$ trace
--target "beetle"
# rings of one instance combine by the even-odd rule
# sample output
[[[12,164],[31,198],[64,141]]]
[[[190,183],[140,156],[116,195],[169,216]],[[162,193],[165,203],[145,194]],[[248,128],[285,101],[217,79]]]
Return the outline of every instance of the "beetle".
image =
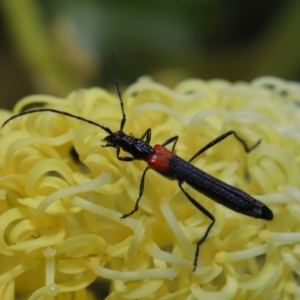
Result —
[[[101,128],[108,134],[103,140],[105,143],[102,147],[109,147],[116,148],[116,155],[119,161],[130,162],[136,160],[144,160],[148,165],[142,175],[139,189],[139,193],[134,209],[120,218],[127,218],[137,211],[139,207],[139,202],[143,194],[146,174],[151,169],[168,179],[173,180],[177,180],[179,187],[188,200],[198,209],[210,219],[211,221],[204,234],[197,242],[193,265],[196,270],[200,246],[207,238],[215,222],[215,217],[205,208],[192,197],[182,186],[184,182],[194,189],[220,204],[239,213],[252,217],[267,220],[273,220],[273,213],[265,204],[255,199],[245,192],[233,186],[229,185],[197,168],[191,164],[194,159],[210,148],[232,135],[242,144],[246,152],[250,152],[260,144],[261,140],[255,143],[252,147],[248,147],[244,141],[239,137],[235,131],[231,130],[221,135],[206,145],[198,151],[187,161],[186,161],[175,154],[175,149],[178,139],[177,135],[170,138],[161,144],[157,144],[152,147],[150,144],[151,138],[151,128],[147,129],[140,139],[131,135],[127,135],[123,130],[126,123],[126,117],[123,100],[118,82],[116,70],[114,63],[114,57],[112,54],[114,80],[118,95],[122,116],[119,130],[114,132],[109,128],[93,121],[67,112],[49,108],[34,109],[29,111],[25,111],[11,117],[4,122],[2,127],[12,120],[27,114],[45,112],[50,112],[60,114],[77,119]],[[120,156],[121,149],[132,156]],[[166,146],[172,144],[172,150],[168,150]]]

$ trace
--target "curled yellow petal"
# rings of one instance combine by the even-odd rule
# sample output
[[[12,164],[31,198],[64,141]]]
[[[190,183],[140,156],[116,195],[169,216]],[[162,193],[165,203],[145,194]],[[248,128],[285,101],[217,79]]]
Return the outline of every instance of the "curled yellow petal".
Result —
[[[5,272],[0,275],[0,285],[7,283],[14,279],[23,273],[24,273],[32,269],[36,269],[39,264],[39,261],[36,259],[26,259],[26,261],[23,257],[23,262],[14,267],[10,270],[5,271]]]
[[[191,288],[192,294],[195,298],[195,299],[202,300],[216,299],[225,300],[229,300],[233,298],[237,291],[238,285],[237,281],[236,280],[233,276],[228,275],[226,278],[226,282],[224,286],[218,291],[212,291],[210,292],[203,289],[199,286],[196,284],[192,284]]]

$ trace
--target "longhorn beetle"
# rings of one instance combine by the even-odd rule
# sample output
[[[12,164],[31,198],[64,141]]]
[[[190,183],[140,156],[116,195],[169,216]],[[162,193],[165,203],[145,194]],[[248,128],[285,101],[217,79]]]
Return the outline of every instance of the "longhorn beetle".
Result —
[[[16,118],[27,114],[43,112],[51,112],[64,115],[68,117],[75,118],[101,128],[109,134],[102,140],[106,143],[102,147],[111,147],[116,148],[116,152],[117,158],[121,161],[130,162],[136,160],[144,160],[148,165],[142,175],[139,190],[139,194],[133,210],[120,218],[126,218],[130,216],[138,210],[139,202],[143,194],[145,177],[148,170],[152,169],[170,180],[177,180],[179,187],[188,200],[198,209],[209,218],[211,222],[205,233],[197,242],[193,265],[195,270],[196,269],[200,246],[206,239],[215,222],[215,217],[191,196],[187,192],[182,185],[184,182],[199,192],[221,204],[235,211],[251,217],[269,220],[273,220],[273,214],[271,210],[261,202],[255,199],[243,191],[219,180],[197,168],[191,164],[193,160],[208,149],[220,142],[229,136],[234,135],[243,146],[246,152],[250,152],[260,144],[261,139],[253,146],[249,148],[243,140],[237,135],[235,131],[231,130],[216,138],[194,154],[187,162],[173,153],[178,139],[177,135],[170,138],[160,145],[150,146],[151,134],[151,128],[147,129],[141,138],[136,138],[123,132],[126,121],[126,116],[122,97],[118,81],[114,58],[114,53],[112,53],[112,65],[115,84],[120,104],[122,116],[119,130],[114,132],[109,128],[87,119],[59,110],[47,108],[36,109],[19,113],[11,117],[3,123],[2,127],[12,120]],[[120,156],[120,149],[132,155],[130,156]],[[165,146],[173,143],[171,152]]]

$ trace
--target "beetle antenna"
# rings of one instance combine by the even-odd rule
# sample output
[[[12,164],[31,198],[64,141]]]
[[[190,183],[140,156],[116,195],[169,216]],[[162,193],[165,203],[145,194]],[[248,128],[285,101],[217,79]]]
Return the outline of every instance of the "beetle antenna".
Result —
[[[123,101],[120,89],[117,72],[115,65],[115,55],[113,51],[111,53],[112,64],[112,68],[113,72],[114,81],[117,91],[120,103],[122,114],[122,119],[120,125],[120,131],[123,131],[124,126],[126,122],[126,115],[124,109]]]
[[[107,127],[99,124],[90,120],[73,114],[66,112],[54,109],[48,108],[41,108],[39,109],[38,109],[22,112],[18,114],[13,116],[8,119],[3,123],[1,128],[2,128],[9,122],[14,119],[22,116],[25,115],[33,113],[46,112],[50,112],[60,114],[73,118],[80,120],[93,125],[101,128],[105,131],[110,135],[113,135],[113,133],[110,128]]]

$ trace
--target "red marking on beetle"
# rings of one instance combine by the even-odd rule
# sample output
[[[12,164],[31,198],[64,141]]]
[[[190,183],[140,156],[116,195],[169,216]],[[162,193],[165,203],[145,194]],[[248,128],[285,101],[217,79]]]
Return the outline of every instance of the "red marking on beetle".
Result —
[[[155,145],[153,148],[154,152],[155,153],[151,155],[147,161],[148,165],[153,169],[157,171],[161,171],[161,172],[165,171],[169,169],[169,162],[170,158],[174,156],[174,153],[163,146],[161,145]]]

